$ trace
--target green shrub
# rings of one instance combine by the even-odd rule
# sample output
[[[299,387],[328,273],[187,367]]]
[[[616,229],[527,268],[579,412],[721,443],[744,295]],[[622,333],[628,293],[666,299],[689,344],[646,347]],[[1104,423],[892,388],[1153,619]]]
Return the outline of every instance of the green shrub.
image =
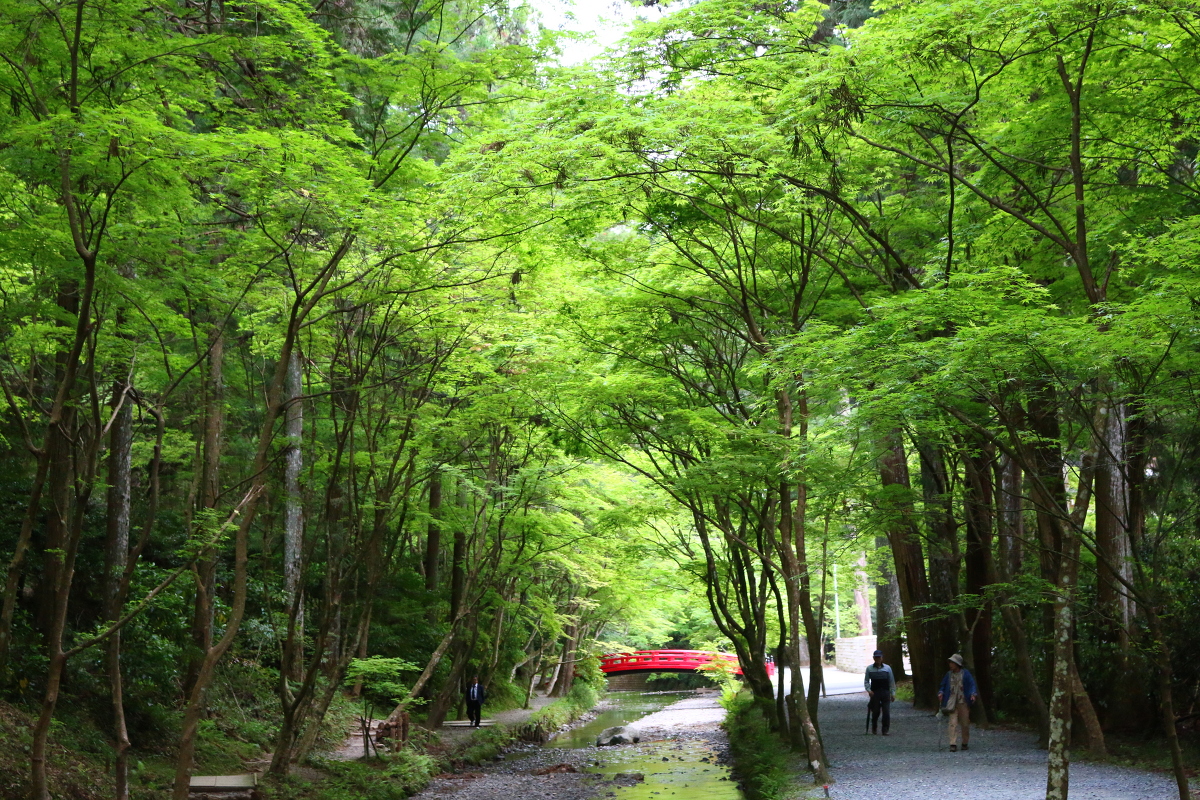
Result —
[[[450,754],[450,761],[466,764],[480,764],[491,760],[516,739],[515,733],[508,726],[496,726],[498,727],[476,729],[469,738]]]
[[[422,790],[439,770],[439,764],[433,757],[407,749],[402,749],[378,759],[355,761],[326,761],[321,764],[327,777],[310,792],[300,795],[321,800],[402,800]],[[267,795],[273,798],[283,798],[297,795],[282,788]]]
[[[513,730],[514,735],[522,740],[541,743],[547,741],[551,735],[563,726],[577,719],[589,710],[598,702],[600,694],[595,687],[585,681],[576,681],[566,697],[555,701],[534,712],[527,721]]]
[[[735,772],[743,783],[748,800],[781,800],[799,793],[799,777],[794,766],[797,760],[783,741],[769,730],[767,723],[753,697],[742,691],[727,704],[729,712],[723,725],[728,733]]]

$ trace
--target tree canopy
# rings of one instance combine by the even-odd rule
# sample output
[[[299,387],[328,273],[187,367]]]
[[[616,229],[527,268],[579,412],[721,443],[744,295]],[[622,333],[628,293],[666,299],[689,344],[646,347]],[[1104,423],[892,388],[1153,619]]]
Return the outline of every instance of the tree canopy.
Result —
[[[980,683],[977,721],[1024,719],[1048,750],[1047,800],[1066,800],[1071,742],[1102,753],[1109,733],[1154,731],[1171,753],[1181,800],[1189,798],[1181,738],[1200,688],[1194,590],[1200,564],[1198,121],[1200,112],[1200,10],[1188,3],[1049,0],[680,1],[586,65],[563,67],[535,8],[504,0],[266,0],[252,4],[0,1],[0,323],[0,546],[6,562],[0,618],[0,694],[33,716],[23,790],[39,800],[58,792],[48,765],[55,719],[83,713],[106,733],[118,799],[130,796],[130,753],[171,732],[178,800],[204,747],[209,700],[224,673],[249,666],[271,683],[276,702],[263,741],[278,775],[311,755],[340,694],[368,680],[431,728],[442,723],[475,673],[505,702],[523,704],[536,684],[556,696],[595,676],[593,656],[615,648],[678,645],[732,649],[769,724],[827,781],[818,706],[825,642],[842,632],[875,635],[893,665],[908,663],[916,707],[932,709],[945,656],[960,651]],[[793,668],[793,693],[783,697],[768,675],[769,660]]]

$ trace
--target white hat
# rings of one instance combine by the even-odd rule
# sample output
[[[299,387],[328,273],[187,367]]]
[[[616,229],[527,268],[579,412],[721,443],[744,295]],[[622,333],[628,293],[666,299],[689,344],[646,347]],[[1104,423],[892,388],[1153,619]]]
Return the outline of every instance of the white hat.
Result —
[[[950,661],[955,663],[960,667],[964,666],[964,662],[962,656],[959,654],[954,654],[947,659]]]

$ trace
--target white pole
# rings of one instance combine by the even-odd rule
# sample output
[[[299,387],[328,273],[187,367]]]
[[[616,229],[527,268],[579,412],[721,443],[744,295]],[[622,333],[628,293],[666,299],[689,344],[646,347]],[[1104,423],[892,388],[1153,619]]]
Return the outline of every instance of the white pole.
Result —
[[[835,625],[835,638],[841,639],[840,622],[840,606],[838,588],[838,566],[835,562],[833,566],[833,594]]]

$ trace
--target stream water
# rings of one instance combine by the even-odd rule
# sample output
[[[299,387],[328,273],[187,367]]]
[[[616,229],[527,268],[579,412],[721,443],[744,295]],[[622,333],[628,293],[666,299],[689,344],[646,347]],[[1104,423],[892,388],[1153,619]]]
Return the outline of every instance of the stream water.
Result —
[[[726,767],[718,763],[718,755],[713,745],[703,738],[682,738],[642,742],[638,744],[595,748],[597,759],[587,772],[608,776],[624,773],[640,773],[646,779],[637,785],[614,788],[609,796],[621,800],[743,800],[744,796]],[[545,746],[559,748],[594,748],[596,736],[605,728],[629,724],[636,726],[638,720],[675,702],[691,693],[650,694],[614,693],[608,696],[609,705],[593,720],[552,740]]]
[[[556,748],[581,748],[594,746],[597,736],[607,728],[629,724],[649,714],[659,710],[679,700],[685,693],[681,692],[642,694],[631,692],[617,692],[608,694],[605,707],[594,719],[583,725],[574,728],[550,740],[545,746]]]

